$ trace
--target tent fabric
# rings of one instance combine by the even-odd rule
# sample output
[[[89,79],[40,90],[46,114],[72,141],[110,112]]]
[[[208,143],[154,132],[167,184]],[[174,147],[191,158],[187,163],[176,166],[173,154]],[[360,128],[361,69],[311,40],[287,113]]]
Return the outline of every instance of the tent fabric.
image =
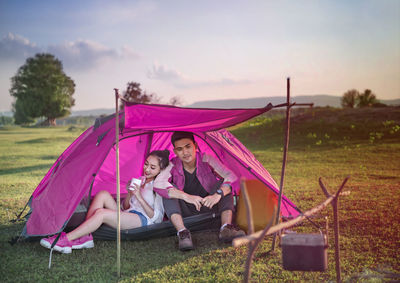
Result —
[[[65,223],[72,215],[75,209],[81,201],[88,193],[91,181],[114,143],[115,136],[110,133],[106,136],[98,146],[96,146],[98,134],[101,134],[102,127],[94,131],[90,128],[73,143],[58,159],[55,165],[53,165],[33,194],[31,205],[31,213],[26,226],[27,235],[48,235],[56,233],[63,227]],[[104,124],[104,128],[115,128],[111,119],[108,123]]]
[[[161,130],[174,131],[193,131],[198,132],[207,131],[211,131],[229,127],[254,117],[272,109],[272,103],[263,108],[249,109],[218,109],[196,108],[183,108],[163,105],[165,106],[158,105],[155,109],[154,105],[130,103],[126,103],[125,108],[125,127],[133,130],[138,129],[163,131]]]
[[[174,156],[170,139],[173,131],[180,130],[192,131],[201,151],[212,155],[230,168],[237,176],[249,179],[257,179],[264,183],[266,188],[278,194],[279,188],[269,173],[256,159],[253,154],[228,131],[224,128],[239,123],[270,110],[273,106],[255,109],[203,109],[185,108],[157,105],[127,104],[124,112],[118,113],[122,119],[125,114],[125,126],[120,131],[119,137],[120,157],[120,174],[121,196],[126,193],[125,186],[131,178],[142,175],[142,168],[145,157],[151,150],[170,149],[172,159]],[[32,194],[30,216],[26,224],[25,237],[41,236],[50,235],[62,231],[77,208],[83,201],[89,199],[102,190],[107,190],[112,194],[116,195],[115,117],[110,116],[99,120],[76,139],[59,157]],[[299,211],[289,199],[283,196],[282,207],[282,215],[287,217],[299,215]],[[237,195],[240,189],[238,181],[233,184],[233,192]]]

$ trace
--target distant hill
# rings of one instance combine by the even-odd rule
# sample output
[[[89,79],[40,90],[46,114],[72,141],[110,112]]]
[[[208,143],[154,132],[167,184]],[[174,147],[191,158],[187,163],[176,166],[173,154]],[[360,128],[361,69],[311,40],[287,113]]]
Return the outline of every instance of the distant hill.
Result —
[[[92,109],[90,110],[82,110],[72,111],[70,116],[68,117],[85,116],[93,116],[97,117],[103,115],[108,115],[114,113],[115,113],[115,109]],[[5,112],[0,112],[0,116],[4,116],[11,117],[13,116],[13,112],[9,111],[3,111]]]
[[[286,101],[286,96],[280,96],[278,97],[263,97],[240,99],[234,99],[212,100],[202,101],[196,102],[187,106],[187,107],[202,108],[256,108],[260,107],[265,106],[269,103],[275,105],[287,102]],[[296,96],[291,98],[291,102],[304,103],[314,103],[314,106],[318,106],[322,107],[326,106],[337,107],[341,107],[340,102],[341,97],[329,95],[303,95],[301,96]],[[379,100],[383,103],[389,105],[400,105],[400,99],[393,100]]]
[[[265,106],[269,103],[275,105],[287,102],[286,101],[286,96],[281,96],[277,97],[262,97],[239,99],[233,99],[211,100],[201,101],[188,105],[184,105],[184,107],[203,108],[256,108]],[[314,103],[314,106],[322,106],[341,107],[340,102],[341,97],[329,95],[302,95],[298,96],[292,97],[292,102],[303,103]],[[102,108],[100,109],[82,110],[72,111],[70,117],[74,117],[79,116],[83,117],[88,116],[92,116],[97,117],[101,115],[108,115],[114,113],[116,109],[110,108],[111,109]],[[400,105],[400,99],[396,99],[392,100],[379,100],[383,103],[389,105]],[[6,116],[10,117],[13,116],[13,112],[9,111],[0,112],[0,116]]]

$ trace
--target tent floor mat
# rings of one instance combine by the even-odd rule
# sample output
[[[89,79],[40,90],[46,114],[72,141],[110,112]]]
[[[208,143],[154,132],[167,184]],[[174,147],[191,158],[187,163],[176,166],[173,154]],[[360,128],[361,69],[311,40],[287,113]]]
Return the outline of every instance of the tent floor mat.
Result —
[[[121,240],[145,240],[155,238],[167,237],[169,236],[176,235],[176,230],[170,220],[159,223],[133,229],[121,230]],[[205,213],[201,214],[183,218],[184,223],[186,228],[193,232],[202,230],[219,229],[220,225],[220,216],[214,213]],[[99,229],[92,233],[94,239],[99,240],[116,240],[117,236],[117,230],[109,226],[103,224]]]

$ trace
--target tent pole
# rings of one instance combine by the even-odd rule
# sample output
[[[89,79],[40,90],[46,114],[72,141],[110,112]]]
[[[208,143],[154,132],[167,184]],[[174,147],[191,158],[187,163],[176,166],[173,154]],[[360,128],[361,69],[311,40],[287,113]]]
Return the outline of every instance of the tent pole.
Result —
[[[285,140],[283,152],[283,159],[282,166],[280,183],[280,187],[278,203],[278,207],[277,211],[275,225],[279,224],[281,209],[282,197],[283,193],[284,181],[285,171],[286,167],[287,155],[289,141],[290,119],[290,79],[288,76],[287,81],[287,97],[286,118],[286,125]],[[273,251],[275,250],[275,246],[277,233],[275,233],[273,237],[272,246],[271,250]]]
[[[117,197],[116,195],[117,201],[117,255],[117,275],[119,279],[121,276],[120,263],[121,245],[120,228],[121,230],[120,223],[120,210],[119,208],[121,207],[120,200],[120,184],[119,151],[119,115],[118,104],[119,98],[118,89],[114,88],[115,94],[115,106],[116,104],[115,119],[116,123],[115,125],[116,133],[115,131],[116,139],[115,141],[116,145],[116,185]]]

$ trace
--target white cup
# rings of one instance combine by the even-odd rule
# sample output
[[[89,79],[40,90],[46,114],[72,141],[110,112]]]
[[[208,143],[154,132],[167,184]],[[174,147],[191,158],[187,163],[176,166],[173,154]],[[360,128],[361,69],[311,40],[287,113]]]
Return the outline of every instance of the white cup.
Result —
[[[142,182],[142,180],[141,179],[133,178],[130,183],[130,185],[128,189],[130,190],[134,190],[136,189],[135,184],[140,187]]]

